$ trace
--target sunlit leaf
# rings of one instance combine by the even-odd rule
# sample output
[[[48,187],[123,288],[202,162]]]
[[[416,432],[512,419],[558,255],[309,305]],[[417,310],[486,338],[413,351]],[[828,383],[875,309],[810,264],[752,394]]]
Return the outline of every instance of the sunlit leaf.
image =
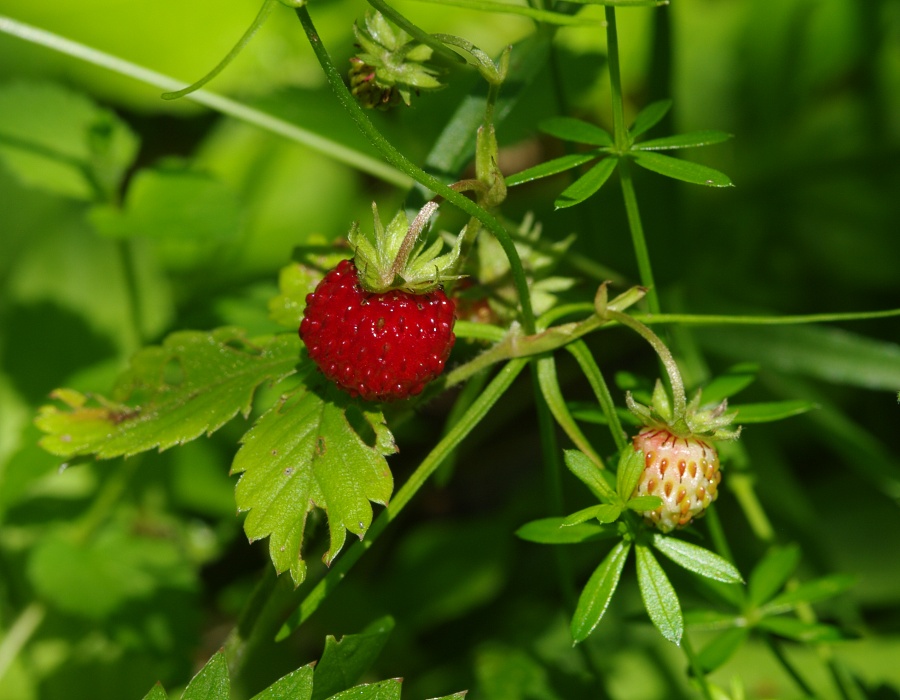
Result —
[[[838,628],[829,625],[818,623],[808,623],[794,617],[765,617],[758,622],[758,627],[779,636],[800,642],[811,643],[839,641],[845,638]]]
[[[95,398],[70,390],[58,390],[53,396],[63,404],[42,406],[36,419],[37,426],[47,434],[39,443],[49,452],[67,458],[84,455],[106,458],[131,455],[154,448],[162,450],[214,432],[238,413],[249,414],[255,390],[263,383],[277,381],[294,372],[299,356],[300,342],[295,333],[250,340],[237,328],[221,328],[210,332],[182,331],[169,335],[162,345],[145,348],[132,357],[130,369],[121,376],[109,399]]]
[[[394,627],[394,620],[390,617],[384,617],[372,622],[362,633],[346,635],[339,641],[330,635],[326,637],[325,648],[321,658],[315,667],[315,684],[311,700],[323,700],[336,693],[352,687],[372,665],[382,650]]]
[[[651,129],[655,126],[664,118],[671,108],[673,104],[671,100],[661,100],[650,104],[645,107],[639,112],[629,130],[631,137],[635,138]]]
[[[333,695],[327,700],[400,700],[402,689],[402,678],[395,678],[389,680],[373,683],[360,685]]]
[[[558,139],[598,146],[613,146],[612,136],[605,130],[600,127],[585,121],[570,117],[554,117],[541,121],[538,128],[546,134],[554,136]]]
[[[782,547],[778,546],[772,547],[766,555],[756,566],[750,574],[748,586],[749,601],[756,606],[762,605],[776,594],[784,585],[788,579],[794,572],[800,562],[800,549],[795,544]]]
[[[737,411],[736,421],[742,424],[763,423],[781,420],[806,413],[817,408],[816,402],[804,400],[786,400],[784,401],[743,404],[731,406],[732,409]]]
[[[490,0],[416,0],[419,2],[439,4],[445,6],[452,6],[494,13],[518,14],[546,24],[564,26],[597,24],[599,20],[583,18],[567,14],[538,9],[522,5],[518,5]]]
[[[571,2],[579,4],[601,5],[615,7],[655,7],[669,4],[670,0],[570,0]]]
[[[556,209],[571,207],[584,201],[598,191],[613,173],[618,163],[618,159],[610,156],[601,160],[575,182],[564,190],[557,198],[554,203]]]
[[[697,662],[704,671],[711,672],[716,670],[731,658],[746,641],[749,635],[749,629],[744,627],[728,629],[711,640],[701,649],[697,656]]]
[[[327,511],[331,545],[323,558],[329,564],[342,548],[348,530],[362,539],[371,523],[373,515],[370,501],[386,505],[393,488],[393,481],[385,456],[396,452],[396,446],[380,412],[358,407],[345,395],[332,391],[333,398],[326,399],[302,386],[265,413],[244,437],[232,467],[232,474],[242,474],[235,491],[238,511],[249,511],[243,529],[252,542],[269,536],[270,555],[278,573],[289,570],[297,585],[305,579],[306,567],[301,550],[307,516],[314,506]]]
[[[226,659],[224,653],[218,651],[195,676],[189,683],[180,700],[230,700],[230,683]]]
[[[532,521],[520,527],[515,534],[520,538],[527,541],[543,544],[574,544],[605,539],[615,536],[617,531],[614,527],[602,526],[597,523],[585,523],[569,526],[564,526],[564,517],[554,517]]]
[[[597,153],[582,153],[563,156],[540,164],[509,176],[505,178],[506,185],[510,187],[534,180],[554,175],[595,159],[599,157]]]
[[[722,557],[709,550],[694,544],[668,536],[656,533],[653,537],[653,546],[673,561],[686,569],[702,576],[726,583],[742,583],[743,579],[736,567]]]
[[[636,554],[638,581],[645,607],[652,622],[666,639],[678,645],[681,641],[684,624],[678,597],[668,578],[649,548],[645,545],[638,544],[635,548]]]
[[[710,131],[700,131],[643,141],[634,145],[633,150],[665,150],[704,146],[720,143],[730,139],[734,136],[725,132],[708,130]]]
[[[585,484],[599,499],[610,502],[616,502],[618,496],[606,480],[601,469],[584,454],[578,450],[565,450],[564,455],[564,460],[569,470]]]
[[[633,158],[637,164],[646,169],[668,177],[690,183],[714,187],[729,187],[734,185],[727,175],[707,166],[649,151],[632,151]]]
[[[846,574],[834,574],[811,581],[806,582],[789,591],[779,594],[760,609],[765,614],[772,614],[789,611],[798,605],[815,603],[838,595],[852,588],[857,582],[857,577]]]
[[[311,700],[313,688],[314,670],[314,664],[309,664],[290,673],[280,679],[266,689],[254,696],[251,700]]]
[[[599,623],[607,609],[612,596],[617,586],[631,547],[630,542],[620,541],[604,559],[594,572],[580,595],[570,626],[571,633],[574,641],[579,642],[587,638]]]

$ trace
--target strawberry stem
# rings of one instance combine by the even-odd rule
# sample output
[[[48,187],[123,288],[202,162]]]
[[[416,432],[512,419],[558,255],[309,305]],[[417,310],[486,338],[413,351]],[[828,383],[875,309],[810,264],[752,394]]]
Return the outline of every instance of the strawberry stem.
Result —
[[[409,226],[403,241],[391,266],[389,274],[390,280],[382,280],[390,285],[394,284],[400,274],[404,269],[415,244],[431,217],[440,205],[434,201],[428,201],[420,210]]]

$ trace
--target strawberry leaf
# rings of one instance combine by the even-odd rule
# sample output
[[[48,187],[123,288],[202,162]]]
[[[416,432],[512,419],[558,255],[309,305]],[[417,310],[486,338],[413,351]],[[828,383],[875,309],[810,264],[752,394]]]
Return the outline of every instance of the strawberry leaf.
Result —
[[[799,564],[800,556],[800,551],[796,544],[784,547],[773,547],[757,565],[751,573],[748,585],[749,601],[755,606],[759,606],[769,600],[780,590]]]
[[[573,544],[604,539],[614,536],[617,532],[616,528],[602,526],[596,523],[587,522],[569,526],[564,526],[564,518],[558,517],[552,517],[529,522],[519,528],[515,534],[523,540],[541,544]]]
[[[279,295],[271,299],[268,304],[269,315],[272,320],[281,325],[296,331],[300,324],[306,304],[306,296],[313,291],[325,274],[342,260],[351,256],[350,249],[329,245],[312,243],[296,248],[294,254],[296,261],[282,268],[279,274]]]
[[[733,183],[728,176],[712,168],[678,158],[647,151],[632,151],[635,162],[646,169],[668,177],[690,183],[714,187],[732,187]]]
[[[553,204],[556,209],[568,208],[584,201],[598,191],[613,173],[618,163],[618,158],[610,156],[601,160],[559,195]]]
[[[381,412],[357,407],[350,398],[333,390],[329,399],[302,387],[288,395],[262,417],[244,437],[232,467],[232,474],[242,474],[236,488],[238,511],[249,511],[243,527],[251,541],[270,537],[270,557],[278,573],[289,570],[296,585],[304,581],[306,569],[301,550],[307,514],[315,507],[325,509],[329,519],[330,546],[323,559],[330,564],[342,548],[348,530],[362,539],[372,521],[372,502],[386,504],[392,492],[393,482],[385,457],[397,450]]]
[[[744,583],[740,573],[732,564],[722,557],[702,547],[672,537],[668,537],[658,533],[653,535],[653,546],[667,557],[684,568],[705,577],[726,583]]]
[[[315,689],[312,695],[312,700],[323,700],[333,694],[351,687],[369,668],[379,655],[394,628],[394,620],[390,617],[383,617],[370,624],[362,633],[346,635],[339,641],[330,635],[326,637],[325,648],[321,658],[315,668]]]
[[[250,411],[255,390],[265,382],[277,382],[295,371],[301,342],[293,333],[250,340],[237,328],[221,328],[210,332],[182,331],[170,335],[162,345],[145,348],[132,357],[130,369],[120,377],[110,399],[94,398],[72,390],[58,390],[52,395],[65,405],[44,405],[35,422],[47,434],[40,442],[42,447],[53,454],[67,458],[90,455],[103,459],[131,455],[154,448],[163,450],[215,431],[240,412],[246,416]]]
[[[217,652],[194,677],[189,683],[180,700],[230,700],[230,683],[226,659],[222,652]]]
[[[283,700],[287,699],[294,700],[310,700],[313,692],[314,664],[309,664],[290,673],[280,679],[263,691],[254,696],[251,700]]]
[[[638,581],[645,607],[652,622],[667,640],[680,645],[684,624],[680,604],[676,593],[664,571],[649,548],[645,545],[637,544],[636,549],[636,556]]]
[[[613,146],[612,136],[604,129],[579,119],[568,117],[554,117],[542,121],[539,125],[539,129],[543,132],[563,140],[598,146]]]
[[[570,627],[573,640],[577,643],[587,638],[600,622],[618,585],[621,574],[630,551],[630,542],[620,541],[606,557],[594,572],[580,595]]]

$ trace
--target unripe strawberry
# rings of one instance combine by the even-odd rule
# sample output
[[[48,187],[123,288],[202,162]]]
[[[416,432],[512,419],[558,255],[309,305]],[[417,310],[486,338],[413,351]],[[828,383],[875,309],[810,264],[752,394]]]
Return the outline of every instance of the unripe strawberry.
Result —
[[[718,454],[712,440],[735,439],[741,430],[729,427],[736,414],[727,412],[727,401],[710,408],[701,408],[699,391],[690,403],[681,402],[680,410],[673,406],[662,384],[657,382],[650,407],[638,403],[628,394],[625,398],[629,408],[645,425],[633,439],[632,448],[644,454],[644,469],[632,496],[658,496],[663,502],[657,509],[641,512],[645,520],[663,532],[669,532],[676,528],[685,526],[702,515],[706,509],[717,497],[721,477]]]
[[[677,527],[683,527],[702,514],[717,497],[720,478],[718,453],[712,444],[696,437],[680,437],[662,428],[647,427],[633,438],[633,448],[644,453],[645,467],[633,496],[658,496],[663,502],[661,506],[654,510],[642,512],[643,517],[663,532],[669,532]]]

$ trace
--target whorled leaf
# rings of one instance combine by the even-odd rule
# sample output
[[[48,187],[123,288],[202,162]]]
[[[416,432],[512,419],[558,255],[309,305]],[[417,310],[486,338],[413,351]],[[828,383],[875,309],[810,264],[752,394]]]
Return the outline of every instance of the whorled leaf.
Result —
[[[34,422],[46,435],[39,443],[52,454],[67,458],[90,455],[101,459],[132,455],[154,448],[162,450],[214,432],[238,413],[248,414],[257,388],[265,382],[276,382],[293,373],[299,357],[300,341],[295,334],[274,335],[249,340],[241,329],[226,327],[207,332],[183,331],[171,334],[161,346],[151,346],[140,351],[132,358],[130,367],[119,379],[109,399],[64,389],[52,393],[63,405],[44,405]]]
[[[748,593],[750,601],[753,605],[759,606],[771,599],[783,586],[796,569],[799,563],[801,554],[798,545],[793,545],[772,547],[766,555],[756,566],[750,575],[748,585]]]
[[[505,178],[506,186],[510,187],[560,173],[597,158],[598,154],[594,152],[571,154],[559,157],[511,175]]]
[[[616,589],[631,547],[630,542],[620,541],[595,570],[582,592],[570,625],[571,634],[576,643],[585,640],[601,620]]]
[[[334,391],[332,398],[326,398],[302,386],[263,415],[244,437],[231,471],[242,475],[236,487],[238,511],[249,511],[243,527],[251,541],[269,537],[270,556],[279,573],[289,570],[296,585],[304,580],[306,568],[301,551],[307,514],[315,507],[325,510],[329,520],[330,546],[323,559],[329,564],[342,548],[348,530],[362,539],[373,518],[371,502],[386,504],[392,492],[393,480],[385,456],[396,452],[396,446],[380,412],[356,407],[349,398]]]
[[[653,537],[653,546],[671,560],[686,569],[705,577],[725,583],[742,583],[743,579],[735,566],[722,557],[702,547],[682,540],[656,533]]]
[[[573,525],[565,525],[565,518],[559,517],[552,517],[529,522],[519,528],[515,533],[520,539],[541,544],[575,544],[609,538],[616,534],[616,528],[593,523],[585,522]]]
[[[705,146],[720,143],[730,139],[734,136],[722,131],[704,130],[644,141],[634,145],[634,150],[666,150]]]
[[[690,183],[714,187],[730,187],[734,185],[729,177],[723,173],[710,167],[650,151],[635,150],[631,152],[636,163],[646,169],[668,177]]]
[[[618,163],[618,158],[610,156],[601,160],[559,195],[553,204],[556,209],[567,208],[583,202],[598,191],[613,173]]]
[[[679,600],[671,583],[650,549],[645,545],[637,544],[636,555],[638,582],[645,607],[652,622],[667,640],[680,645],[684,624]]]
[[[818,408],[818,404],[814,401],[804,400],[786,400],[782,401],[754,403],[750,404],[735,405],[731,407],[737,411],[738,419],[741,424],[772,422],[803,414]]]
[[[729,629],[714,637],[697,655],[697,661],[700,667],[706,672],[712,672],[721,666],[745,643],[749,636],[749,629],[745,627]]]
[[[553,117],[542,121],[539,125],[540,131],[563,140],[588,144],[598,146],[613,146],[613,137],[605,130],[600,127],[580,119],[569,117]]]

